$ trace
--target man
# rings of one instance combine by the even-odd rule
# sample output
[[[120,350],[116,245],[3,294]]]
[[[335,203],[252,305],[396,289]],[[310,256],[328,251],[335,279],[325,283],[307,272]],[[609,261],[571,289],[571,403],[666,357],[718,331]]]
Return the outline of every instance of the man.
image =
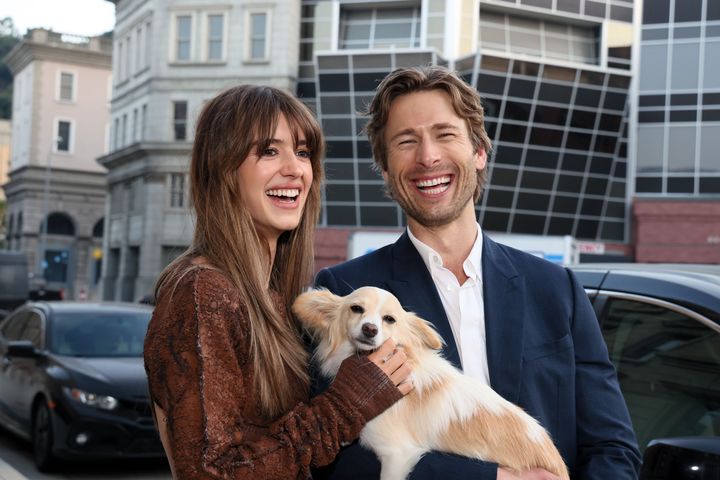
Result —
[[[396,243],[340,265],[320,271],[315,284],[342,295],[367,284],[393,291],[405,308],[432,322],[446,341],[445,356],[467,374],[484,381],[505,398],[523,407],[549,431],[575,479],[637,479],[640,460],[629,416],[595,316],[583,289],[569,270],[533,256],[496,243],[482,233],[473,209],[485,183],[487,155],[492,146],[483,126],[483,111],[477,92],[443,67],[399,68],[381,83],[368,111],[370,118],[367,129],[376,164],[385,179],[388,192],[406,212],[408,229]],[[494,464],[433,452],[422,459],[413,472],[411,479],[555,479],[554,474],[538,469],[512,473]],[[377,479],[380,466],[375,456],[356,443],[343,450],[331,467],[317,474],[319,478]]]

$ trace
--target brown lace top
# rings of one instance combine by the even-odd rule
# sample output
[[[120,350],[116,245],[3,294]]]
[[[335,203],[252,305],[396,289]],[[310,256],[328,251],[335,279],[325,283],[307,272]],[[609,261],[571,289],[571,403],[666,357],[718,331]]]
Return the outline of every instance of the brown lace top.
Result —
[[[325,465],[332,461],[341,446],[355,440],[366,423],[400,398],[401,394],[384,373],[365,357],[355,356],[345,361],[332,385],[322,394],[310,400],[307,390],[297,387],[297,406],[280,418],[270,421],[263,417],[254,385],[250,346],[249,325],[237,291],[220,271],[198,266],[180,281],[173,293],[160,296],[147,332],[144,353],[151,398],[161,409],[167,419],[164,442],[176,478],[182,480],[221,479],[308,479],[311,467]]]

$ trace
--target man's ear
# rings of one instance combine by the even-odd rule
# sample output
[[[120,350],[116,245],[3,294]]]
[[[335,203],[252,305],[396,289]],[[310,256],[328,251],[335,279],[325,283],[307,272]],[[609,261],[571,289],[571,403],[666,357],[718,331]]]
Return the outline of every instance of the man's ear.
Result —
[[[487,153],[483,147],[479,147],[477,152],[475,154],[476,170],[481,171],[486,167],[487,163]]]
[[[297,316],[303,326],[312,331],[315,331],[327,327],[334,316],[341,301],[341,297],[337,296],[325,289],[320,289],[316,290],[311,290],[298,296],[294,302],[292,308],[293,313]]]
[[[442,348],[443,344],[442,338],[432,326],[429,322],[413,314],[409,314],[412,325],[412,330],[414,334],[416,334],[422,344],[431,349],[438,350]]]

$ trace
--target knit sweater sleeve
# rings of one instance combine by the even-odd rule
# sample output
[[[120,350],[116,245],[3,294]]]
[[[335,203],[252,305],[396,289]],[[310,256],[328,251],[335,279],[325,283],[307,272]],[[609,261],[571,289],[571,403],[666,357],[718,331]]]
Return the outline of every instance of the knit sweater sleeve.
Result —
[[[255,409],[248,406],[258,404],[252,379],[249,345],[249,323],[242,307],[229,283],[220,273],[206,270],[196,274],[189,291],[177,292],[171,306],[173,321],[183,323],[183,335],[194,335],[192,348],[164,356],[163,368],[166,384],[179,386],[151,395],[168,416],[170,452],[178,478],[223,478],[304,479],[310,477],[310,467],[325,465],[333,460],[341,446],[355,440],[366,423],[400,398],[400,393],[385,374],[365,357],[353,357],[345,362],[331,387],[324,393],[306,402],[300,403],[278,419],[268,424],[260,421]],[[149,375],[152,394],[154,379]]]

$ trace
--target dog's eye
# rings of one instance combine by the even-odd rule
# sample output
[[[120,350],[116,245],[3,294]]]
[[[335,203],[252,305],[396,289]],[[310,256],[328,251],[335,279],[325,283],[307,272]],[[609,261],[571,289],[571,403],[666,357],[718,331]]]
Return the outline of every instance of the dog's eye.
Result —
[[[388,323],[389,324],[393,324],[397,321],[396,320],[393,316],[390,315],[386,315],[382,317],[384,322]]]
[[[361,314],[365,311],[363,307],[359,305],[355,304],[350,306],[351,311],[357,314]]]

